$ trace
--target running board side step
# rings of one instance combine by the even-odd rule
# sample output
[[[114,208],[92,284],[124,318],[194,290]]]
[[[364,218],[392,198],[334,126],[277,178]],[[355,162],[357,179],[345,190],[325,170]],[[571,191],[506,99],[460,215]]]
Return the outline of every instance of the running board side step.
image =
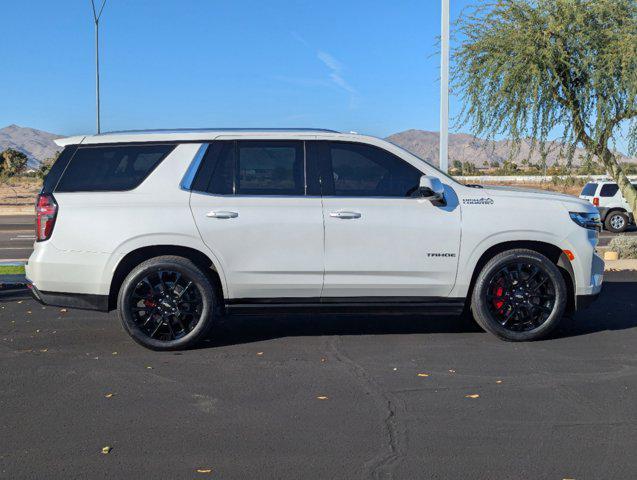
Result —
[[[458,315],[463,312],[465,305],[465,298],[392,297],[332,297],[328,298],[277,298],[273,299],[261,298],[248,298],[227,300],[225,304],[227,313],[242,315],[316,313],[335,314],[358,314],[367,313],[384,314],[393,313],[397,314],[408,313],[415,313],[429,315]]]

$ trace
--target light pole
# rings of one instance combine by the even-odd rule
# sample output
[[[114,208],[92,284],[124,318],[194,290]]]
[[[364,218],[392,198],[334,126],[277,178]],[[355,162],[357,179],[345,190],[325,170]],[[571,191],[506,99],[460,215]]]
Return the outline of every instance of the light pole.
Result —
[[[439,146],[440,168],[445,174],[448,170],[448,134],[449,112],[449,33],[450,29],[449,0],[442,0],[441,27],[441,50],[440,77],[441,81],[440,92],[440,129]]]
[[[91,2],[95,27],[95,45],[96,89],[96,128],[98,135],[101,131],[100,124],[100,89],[99,66],[99,22],[107,0],[104,0],[98,12],[96,9],[94,0],[91,0]]]

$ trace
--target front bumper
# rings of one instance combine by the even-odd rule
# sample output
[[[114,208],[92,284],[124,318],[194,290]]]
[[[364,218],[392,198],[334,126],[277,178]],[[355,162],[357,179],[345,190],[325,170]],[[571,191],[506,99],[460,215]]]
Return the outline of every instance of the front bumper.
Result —
[[[601,289],[600,292],[594,294],[586,295],[577,295],[575,301],[575,308],[577,311],[582,310],[588,308],[591,304],[597,300],[601,293]]]

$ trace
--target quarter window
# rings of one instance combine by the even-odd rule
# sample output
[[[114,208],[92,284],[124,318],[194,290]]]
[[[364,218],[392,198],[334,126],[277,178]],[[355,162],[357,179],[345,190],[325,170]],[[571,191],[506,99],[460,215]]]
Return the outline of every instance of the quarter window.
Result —
[[[64,147],[58,158],[52,166],[49,172],[44,179],[42,188],[40,193],[45,194],[54,192],[53,191],[60,179],[77,148],[77,145],[72,145]]]
[[[120,191],[131,190],[140,185],[143,181],[176,146],[172,144],[147,144],[141,145],[86,147],[79,147],[76,151],[65,170],[55,190],[59,192],[109,191]]]
[[[619,188],[617,184],[604,184],[601,188],[600,192],[600,196],[603,197],[613,197],[618,192]]]

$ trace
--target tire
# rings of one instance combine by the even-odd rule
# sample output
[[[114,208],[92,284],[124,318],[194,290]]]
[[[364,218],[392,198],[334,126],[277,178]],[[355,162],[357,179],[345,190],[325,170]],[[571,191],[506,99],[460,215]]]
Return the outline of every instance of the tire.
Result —
[[[624,232],[627,228],[629,224],[629,218],[627,214],[623,212],[619,211],[612,211],[608,213],[604,222],[605,228],[607,230],[614,233],[620,233]]]
[[[532,250],[522,249],[515,249],[498,254],[487,262],[478,275],[472,295],[471,308],[475,320],[483,329],[505,340],[512,341],[531,341],[546,337],[559,323],[564,313],[567,302],[567,289],[565,281],[557,266],[543,255]]]
[[[132,270],[125,279],[119,291],[117,304],[119,316],[124,329],[139,344],[147,348],[160,351],[185,349],[193,347],[206,337],[220,311],[220,305],[211,281],[205,273],[191,261],[185,258],[176,256],[160,256],[145,261]]]

